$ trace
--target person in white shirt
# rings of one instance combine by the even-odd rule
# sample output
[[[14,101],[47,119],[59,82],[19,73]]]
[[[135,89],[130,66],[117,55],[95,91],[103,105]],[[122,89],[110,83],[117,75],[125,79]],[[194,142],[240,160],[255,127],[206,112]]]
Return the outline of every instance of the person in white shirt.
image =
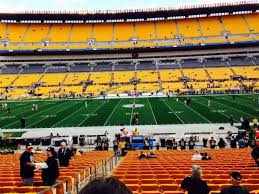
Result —
[[[192,156],[192,160],[201,160],[202,158],[202,157],[199,151],[197,150],[195,150],[195,154],[193,155]]]

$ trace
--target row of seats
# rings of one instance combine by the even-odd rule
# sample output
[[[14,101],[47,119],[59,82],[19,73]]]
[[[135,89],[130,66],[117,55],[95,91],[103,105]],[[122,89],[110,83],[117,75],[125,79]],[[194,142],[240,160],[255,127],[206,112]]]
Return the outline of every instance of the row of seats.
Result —
[[[35,186],[21,186],[22,180],[20,177],[19,160],[20,154],[13,155],[0,155],[0,193],[37,193],[49,187],[42,186],[41,171],[35,171]],[[113,152],[106,151],[104,152],[86,152],[81,155],[82,156],[74,157],[70,160],[70,165],[67,167],[60,167],[60,173],[59,180],[67,180],[67,186],[70,191],[74,189],[76,185],[76,181],[77,175],[80,172],[79,176],[81,181],[90,175],[90,171],[81,171],[96,164],[96,167],[100,167],[104,163],[101,161],[110,160],[113,156]],[[45,154],[36,154],[34,155],[36,162],[43,162],[46,158]],[[61,193],[60,190],[64,188],[57,188],[51,192],[47,192],[43,194]],[[8,174],[8,177],[5,175]],[[5,162],[8,161],[8,163]]]
[[[55,43],[55,45],[47,45],[44,49],[64,49],[69,48],[73,49],[88,48],[91,46],[86,44],[88,40],[93,39],[97,42],[113,42],[113,47],[116,48],[145,47],[152,47],[156,46],[155,40],[168,40],[180,35],[184,38],[181,43],[174,42],[173,45],[182,44],[214,43],[232,41],[249,41],[253,40],[252,36],[249,36],[250,32],[255,33],[259,32],[258,22],[256,22],[259,18],[259,13],[253,13],[255,14],[223,16],[219,16],[193,19],[185,19],[158,21],[140,22],[111,23],[89,24],[12,24],[0,23],[0,40],[7,40],[11,43],[15,43],[5,47],[0,45],[0,49],[4,50],[6,49],[13,50],[22,49],[26,50],[42,48],[42,41],[48,41],[51,43]],[[245,37],[224,39],[223,33],[229,33],[233,35],[248,35]],[[134,38],[145,41],[135,45],[131,43],[120,42],[124,41],[128,41]],[[101,45],[96,44],[95,48],[111,47],[111,44]],[[162,46],[171,45],[171,42],[160,42],[157,46]],[[74,43],[67,46],[67,42]],[[198,40],[196,38],[206,37]],[[195,38],[189,40],[187,38]]]
[[[190,160],[194,151],[182,151],[178,150],[168,151],[155,151],[157,159],[143,159],[139,160],[137,157],[140,151],[130,151],[117,168],[113,171],[113,176],[121,180],[135,193],[177,193],[181,193],[180,185],[182,181],[187,175],[191,175],[191,168],[193,164],[198,164],[202,167],[203,179],[207,181],[208,185],[213,193],[220,193],[220,190],[231,185],[230,173],[235,170],[240,172],[243,177],[242,185],[248,188],[253,194],[259,187],[259,169],[250,166],[254,165],[254,161],[251,157],[251,149],[230,149],[210,150],[206,150],[213,159],[208,161],[196,161]]]

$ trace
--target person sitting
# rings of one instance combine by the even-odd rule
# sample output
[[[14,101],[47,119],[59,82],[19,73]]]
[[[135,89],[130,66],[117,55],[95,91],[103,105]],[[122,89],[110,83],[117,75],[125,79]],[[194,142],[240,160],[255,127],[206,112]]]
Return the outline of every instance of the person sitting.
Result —
[[[157,158],[154,152],[152,151],[148,154],[148,158]]]
[[[218,143],[219,148],[225,148],[226,144],[224,140],[222,139],[224,138],[220,138],[219,142]]]
[[[200,155],[202,155],[202,160],[212,160],[212,159],[208,154],[206,151],[205,153]]]
[[[110,178],[103,178],[94,180],[87,184],[79,193],[80,194],[133,194],[132,192],[124,183],[117,179],[113,177],[108,177]]]
[[[192,170],[192,176],[188,176],[185,178],[184,179],[181,184],[181,189],[185,190],[183,191],[188,191],[188,194],[198,194],[196,193],[203,194],[208,194],[210,191],[210,189],[205,181],[202,180],[202,174],[201,167],[198,165],[193,165]]]
[[[147,158],[148,158],[147,154],[142,151],[141,151],[138,157],[138,159]]]
[[[220,194],[249,194],[249,191],[244,187],[240,186],[240,185],[242,178],[241,174],[239,172],[235,171],[230,174],[231,178],[232,185],[230,187],[222,189]]]
[[[202,160],[202,156],[198,150],[196,150],[194,155],[192,155],[192,160]]]
[[[258,168],[259,166],[259,145],[256,145],[253,149],[251,153],[252,156],[255,161],[255,162]]]
[[[237,142],[235,137],[233,136],[232,135],[230,142],[231,149],[232,148],[237,148]]]
[[[246,140],[245,142],[244,137],[243,137],[238,140],[238,144],[239,148],[245,148],[246,146]]]
[[[138,136],[139,134],[139,132],[137,128],[136,127],[134,131],[132,131],[132,136]]]

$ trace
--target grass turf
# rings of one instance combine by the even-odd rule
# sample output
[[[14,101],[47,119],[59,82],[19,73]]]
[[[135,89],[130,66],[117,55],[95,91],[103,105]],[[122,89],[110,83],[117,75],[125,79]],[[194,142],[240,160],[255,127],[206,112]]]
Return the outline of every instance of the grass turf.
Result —
[[[0,128],[5,129],[20,128],[20,118],[24,117],[26,121],[26,128],[42,128],[65,127],[101,126],[124,125],[130,125],[133,113],[139,113],[140,117],[140,122],[142,125],[169,124],[182,124],[215,123],[228,123],[230,115],[233,115],[235,122],[239,122],[240,116],[245,116],[251,118],[255,116],[259,118],[259,104],[255,101],[253,101],[251,95],[236,95],[234,100],[232,95],[222,95],[218,96],[191,96],[191,104],[188,106],[184,104],[184,98],[180,97],[178,103],[174,97],[169,98],[135,98],[97,100],[64,100],[42,101],[32,102],[34,101],[27,101],[7,102],[11,110],[10,114],[0,108]],[[131,104],[135,101],[135,103],[144,105],[143,107],[137,108],[126,108],[122,105]],[[33,113],[31,109],[33,103],[37,103],[39,110]],[[208,108],[208,100],[211,100],[211,106]],[[87,109],[85,103],[87,101]],[[258,96],[257,94],[256,99],[257,100]]]

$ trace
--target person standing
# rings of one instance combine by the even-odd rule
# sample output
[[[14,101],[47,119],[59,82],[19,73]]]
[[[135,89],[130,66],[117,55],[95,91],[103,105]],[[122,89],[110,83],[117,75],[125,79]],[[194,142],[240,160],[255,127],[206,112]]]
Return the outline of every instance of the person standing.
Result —
[[[235,193],[240,194],[249,194],[249,191],[244,187],[240,186],[240,185],[242,178],[241,174],[239,172],[235,171],[230,174],[231,178],[232,185],[230,187],[222,189],[221,193],[219,194],[237,194]]]
[[[53,147],[48,147],[46,151],[47,151],[47,158],[44,163],[35,163],[33,164],[37,170],[38,169],[41,168],[42,170],[42,174],[41,176],[45,186],[51,186],[56,183],[56,181],[59,175],[59,169],[58,165],[57,154],[54,149]]]
[[[69,166],[69,161],[71,157],[71,153],[70,148],[69,150],[66,146],[66,144],[67,143],[63,142],[62,141],[61,146],[58,152],[58,158],[60,166],[64,166],[65,167]]]
[[[33,156],[33,152],[32,154],[33,147],[31,143],[28,143],[26,146],[26,150],[24,151],[20,157],[20,175],[23,181],[23,186],[32,186],[34,182],[34,169],[35,169],[33,165],[32,165],[34,161]]]
[[[188,143],[189,150],[193,150],[195,146],[195,141],[194,143],[193,137],[190,137],[190,139]]]
[[[20,122],[22,130],[24,127],[25,129],[25,118],[23,117],[21,117]]]
[[[255,161],[255,162],[258,168],[259,166],[259,145],[256,145],[253,149],[251,153],[252,156]]]
[[[202,174],[201,167],[198,165],[193,165],[192,170],[192,176],[188,176],[185,178],[184,179],[181,184],[181,189],[185,190],[183,191],[188,191],[188,194],[198,194],[196,193],[203,194],[208,194],[210,191],[210,189],[207,184],[206,181],[202,180]]]
[[[183,138],[179,141],[179,145],[181,150],[185,150],[186,148],[186,143]]]
[[[211,149],[215,149],[216,145],[216,142],[212,136],[209,142],[210,143],[210,147]]]
[[[178,144],[178,142],[174,139],[173,138],[172,144],[173,150],[177,150]]]
[[[224,140],[222,139],[224,138],[220,138],[219,142],[218,143],[219,148],[225,148],[226,144]]]

